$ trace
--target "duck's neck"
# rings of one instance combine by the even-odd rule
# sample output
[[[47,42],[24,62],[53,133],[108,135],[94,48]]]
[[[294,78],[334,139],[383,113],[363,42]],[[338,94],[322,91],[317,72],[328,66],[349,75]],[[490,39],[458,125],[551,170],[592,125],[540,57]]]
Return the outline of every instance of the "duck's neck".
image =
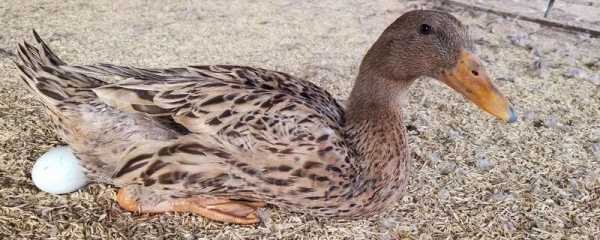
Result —
[[[354,152],[354,165],[357,172],[351,190],[355,204],[362,204],[365,212],[379,209],[383,207],[399,193],[406,184],[409,159],[405,128],[403,122],[403,117],[401,109],[403,104],[402,96],[411,81],[401,84],[385,78],[369,74],[360,74],[353,89],[346,111],[346,134],[347,140]]]

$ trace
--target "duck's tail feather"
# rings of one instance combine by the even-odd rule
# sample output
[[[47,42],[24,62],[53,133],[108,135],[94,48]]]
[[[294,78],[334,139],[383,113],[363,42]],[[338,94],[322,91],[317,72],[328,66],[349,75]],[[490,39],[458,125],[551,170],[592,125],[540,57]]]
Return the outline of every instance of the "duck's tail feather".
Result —
[[[107,84],[104,81],[82,74],[69,71],[63,67],[68,65],[54,53],[41,38],[34,29],[33,34],[35,38],[36,42],[35,46],[25,41],[18,46],[18,58],[21,62],[15,62],[21,72],[20,76],[31,91],[37,94],[45,105],[51,108],[59,104],[67,101],[72,104],[85,103],[97,98],[91,89]]]

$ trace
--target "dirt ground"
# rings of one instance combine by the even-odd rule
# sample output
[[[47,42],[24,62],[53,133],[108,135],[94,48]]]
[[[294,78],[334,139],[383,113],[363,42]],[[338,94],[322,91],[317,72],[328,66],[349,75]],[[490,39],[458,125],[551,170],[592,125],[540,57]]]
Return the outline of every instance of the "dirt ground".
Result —
[[[351,1],[324,0],[320,1],[107,1],[35,1],[3,0],[0,4],[0,218],[0,239],[466,239],[600,239],[600,39],[581,34],[562,32],[533,23],[467,9],[451,7],[445,8],[470,26],[479,53],[500,90],[509,96],[520,116],[520,121],[514,124],[505,124],[484,113],[445,86],[430,79],[418,80],[410,92],[410,104],[406,109],[413,159],[411,180],[406,194],[391,210],[370,219],[338,222],[287,212],[271,207],[262,212],[265,222],[255,226],[240,226],[216,223],[191,214],[131,214],[120,209],[115,202],[115,189],[108,185],[92,184],[74,193],[57,196],[41,192],[32,184],[30,170],[36,158],[52,147],[62,144],[52,131],[39,105],[17,79],[17,72],[13,62],[17,41],[31,38],[30,29],[35,28],[65,61],[78,64],[103,62],[144,67],[180,66],[194,64],[240,64],[280,70],[311,80],[341,98],[348,96],[362,56],[384,28],[404,12],[411,9],[436,7],[431,1],[397,1],[393,0]],[[600,4],[594,1],[558,0],[550,19],[589,26],[600,26]],[[542,15],[545,0],[527,1],[527,6],[509,3],[500,6],[523,14]]]

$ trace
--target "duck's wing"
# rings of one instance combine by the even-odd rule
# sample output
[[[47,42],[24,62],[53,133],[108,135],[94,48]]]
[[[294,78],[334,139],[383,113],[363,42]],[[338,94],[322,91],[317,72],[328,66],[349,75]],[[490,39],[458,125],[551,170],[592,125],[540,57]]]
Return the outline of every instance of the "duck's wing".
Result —
[[[307,117],[319,117],[328,125],[334,127],[343,123],[343,115],[341,107],[330,94],[310,82],[298,79],[284,73],[255,68],[236,66],[196,66],[184,68],[176,68],[160,70],[150,70],[120,67],[109,65],[104,65],[103,69],[113,70],[112,76],[118,74],[126,79],[114,84],[101,87],[94,90],[99,97],[108,104],[124,111],[131,111],[143,113],[152,116],[171,116],[173,120],[182,125],[192,132],[213,132],[223,127],[228,123],[236,123],[231,121],[244,114],[276,113],[280,115],[296,115],[306,113]],[[311,112],[318,116],[312,116]]]
[[[93,89],[101,101],[122,111],[140,113],[149,117],[170,121],[184,130],[185,134],[176,141],[158,146],[144,145],[127,154],[114,177],[124,182],[160,182],[159,176],[182,178],[181,184],[210,181],[225,175],[231,185],[236,185],[239,190],[248,190],[252,185],[243,185],[235,180],[258,185],[271,182],[278,187],[285,187],[287,181],[304,182],[298,186],[309,186],[319,180],[329,180],[324,176],[342,172],[337,166],[337,161],[344,161],[347,156],[341,130],[344,122],[342,109],[329,93],[309,82],[281,73],[262,69],[234,66],[197,66],[152,72],[136,73],[117,83]],[[304,176],[303,170],[311,169],[312,176]],[[196,187],[196,191],[210,190],[215,186],[202,188]],[[161,166],[161,171],[156,170],[156,166]],[[274,169],[282,170],[269,174]],[[286,178],[276,178],[282,175]]]

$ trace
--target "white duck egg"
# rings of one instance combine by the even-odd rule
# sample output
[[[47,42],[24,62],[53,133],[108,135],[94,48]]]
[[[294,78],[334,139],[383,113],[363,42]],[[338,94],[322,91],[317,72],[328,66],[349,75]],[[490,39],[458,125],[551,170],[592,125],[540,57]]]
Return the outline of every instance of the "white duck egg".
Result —
[[[34,165],[31,173],[33,182],[36,187],[45,192],[56,194],[70,193],[79,189],[86,185],[88,181],[83,168],[79,165],[79,161],[74,154],[71,148],[64,146],[53,148],[39,158]]]

